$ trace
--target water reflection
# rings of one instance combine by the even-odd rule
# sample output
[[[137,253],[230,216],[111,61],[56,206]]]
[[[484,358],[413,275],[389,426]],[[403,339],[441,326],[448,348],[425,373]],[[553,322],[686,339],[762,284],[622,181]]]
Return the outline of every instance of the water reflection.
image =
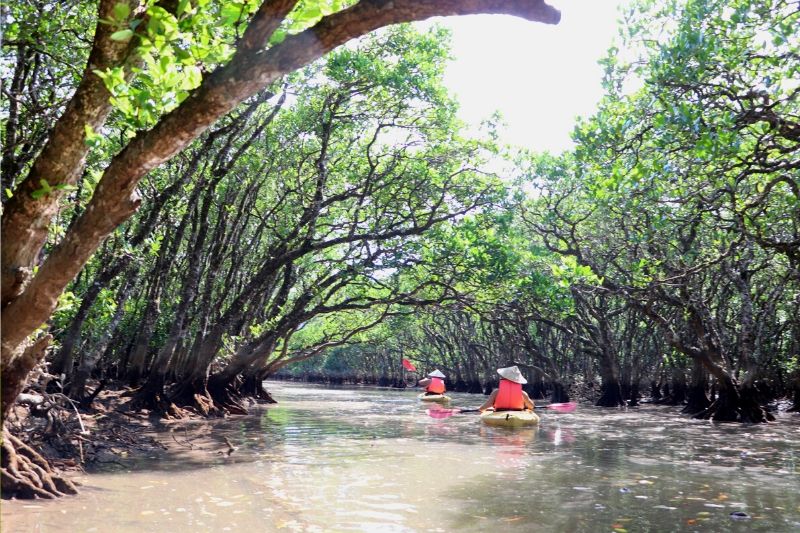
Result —
[[[574,414],[543,413],[540,426],[513,430],[484,426],[476,413],[456,413],[444,418],[432,417],[413,391],[362,389],[332,389],[277,383],[268,387],[281,403],[263,408],[251,416],[164,428],[174,439],[170,454],[155,460],[84,478],[83,495],[58,502],[3,502],[3,531],[232,531],[238,529],[264,531],[617,531],[782,531],[800,528],[798,420],[766,426],[717,425],[682,418],[669,408],[651,407],[621,413],[583,406]],[[454,394],[452,405],[467,408],[480,404],[480,397]],[[238,449],[231,457],[219,453],[225,437]],[[731,512],[747,512],[747,520],[733,520]]]

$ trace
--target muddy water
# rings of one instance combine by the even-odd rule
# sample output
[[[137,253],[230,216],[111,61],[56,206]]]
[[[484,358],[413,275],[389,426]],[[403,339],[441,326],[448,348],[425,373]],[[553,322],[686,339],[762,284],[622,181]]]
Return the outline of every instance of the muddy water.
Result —
[[[83,494],[56,502],[2,502],[2,532],[283,531],[659,531],[800,531],[800,417],[781,417],[781,423],[762,426],[717,425],[684,419],[668,408],[648,407],[622,413],[581,406],[574,414],[543,413],[539,428],[511,430],[484,427],[473,413],[441,418],[429,417],[413,391],[362,389],[331,389],[271,382],[269,388],[280,403],[249,416],[169,429],[170,452],[159,458],[108,465],[109,471],[82,476]],[[481,397],[455,394],[453,404],[473,408]],[[238,448],[230,457],[220,454],[225,436]],[[747,520],[733,520],[731,512],[747,512]]]

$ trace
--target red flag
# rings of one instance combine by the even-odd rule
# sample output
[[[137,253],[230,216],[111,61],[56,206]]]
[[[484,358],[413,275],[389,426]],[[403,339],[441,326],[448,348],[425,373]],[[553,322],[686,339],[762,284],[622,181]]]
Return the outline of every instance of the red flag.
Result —
[[[409,371],[416,371],[416,369],[414,365],[407,359],[403,358],[402,360],[402,364],[405,369]]]

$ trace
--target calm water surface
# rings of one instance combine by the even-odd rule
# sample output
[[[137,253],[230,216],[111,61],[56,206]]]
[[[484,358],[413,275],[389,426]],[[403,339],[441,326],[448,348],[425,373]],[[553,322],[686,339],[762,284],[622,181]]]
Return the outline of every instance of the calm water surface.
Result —
[[[82,476],[82,495],[53,502],[2,502],[2,532],[28,532],[379,531],[585,531],[589,532],[742,531],[800,531],[800,417],[782,416],[778,424],[755,426],[719,425],[682,418],[669,408],[647,407],[621,412],[582,406],[572,415],[543,412],[540,427],[512,430],[484,427],[475,414],[461,414],[442,419],[429,417],[413,391],[328,388],[271,382],[268,387],[279,402],[247,416],[168,428],[171,452],[157,459],[109,466],[113,471]],[[454,406],[476,407],[483,397],[454,394]],[[238,448],[229,458],[218,453],[225,436]],[[748,520],[732,520],[734,510],[749,514]],[[176,443],[194,442],[194,450]]]

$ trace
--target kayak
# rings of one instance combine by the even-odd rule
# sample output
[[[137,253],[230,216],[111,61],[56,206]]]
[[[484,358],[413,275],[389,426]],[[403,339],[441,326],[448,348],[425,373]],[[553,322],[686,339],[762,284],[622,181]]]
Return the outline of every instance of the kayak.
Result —
[[[443,394],[431,394],[429,395],[425,393],[421,393],[418,397],[419,400],[426,402],[430,402],[445,403],[450,402],[451,398]]]
[[[529,409],[522,411],[486,411],[481,414],[481,418],[484,423],[491,426],[502,427],[512,427],[512,428],[539,424],[539,416]]]

